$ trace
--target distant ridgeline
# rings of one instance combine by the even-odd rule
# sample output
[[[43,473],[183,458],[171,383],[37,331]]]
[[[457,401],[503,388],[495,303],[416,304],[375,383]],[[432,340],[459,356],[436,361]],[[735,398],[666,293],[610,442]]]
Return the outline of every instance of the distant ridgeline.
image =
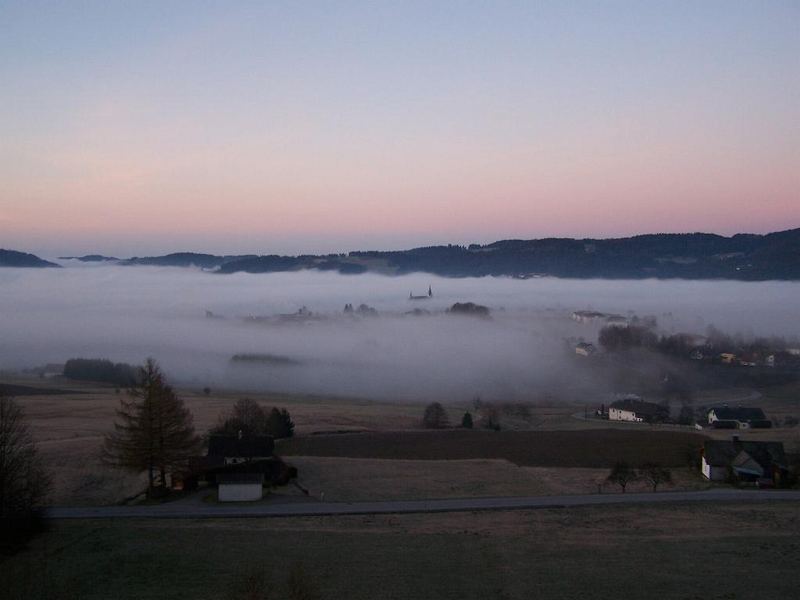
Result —
[[[0,267],[35,268],[60,268],[60,265],[44,260],[32,254],[9,250],[0,249]]]
[[[76,260],[82,262],[94,263],[95,262],[116,262],[120,259],[113,257],[106,256],[95,254],[76,257],[78,256],[63,256],[58,259],[65,260]]]
[[[219,256],[207,254],[179,253],[156,257],[133,258],[115,263],[123,265],[194,266],[222,273],[263,273],[312,269],[350,274],[357,274],[370,271],[393,275],[421,272],[450,277],[501,275],[523,278],[542,276],[578,278],[622,278],[626,279],[659,278],[761,280],[800,280],[800,228],[766,235],[740,234],[729,237],[703,233],[685,234],[656,234],[614,239],[582,239],[554,238],[535,240],[507,240],[486,244],[434,246],[401,251],[356,251],[345,254],[287,256],[271,255],[243,255]]]
[[[538,275],[579,278],[662,278],[768,280],[773,279],[800,280],[800,228],[766,235],[742,234],[727,237],[711,234],[657,234],[615,239],[577,239],[557,238],[534,240],[505,240],[486,245],[424,247],[402,251],[356,251],[346,254],[286,256],[220,256],[184,253],[150,258],[134,258],[122,263],[131,265],[193,266],[216,269],[220,273],[262,273],[307,269],[334,270],[344,273],[380,272],[390,274],[421,272],[453,277],[500,275],[523,277]]]

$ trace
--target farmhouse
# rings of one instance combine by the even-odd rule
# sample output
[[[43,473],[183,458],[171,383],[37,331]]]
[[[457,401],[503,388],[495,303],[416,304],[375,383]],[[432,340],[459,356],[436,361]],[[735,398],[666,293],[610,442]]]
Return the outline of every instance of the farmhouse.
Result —
[[[606,320],[607,326],[618,327],[628,327],[629,323],[627,318],[623,316],[619,315],[609,315]]]
[[[779,442],[747,441],[740,441],[738,436],[733,436],[732,440],[709,440],[704,443],[701,464],[701,469],[705,478],[712,481],[723,481],[731,477],[744,481],[759,481],[768,480],[774,484],[778,484],[785,475],[787,470],[783,444]]]
[[[773,425],[766,417],[762,409],[758,408],[740,407],[724,407],[715,407],[710,409],[707,416],[709,425],[716,428],[744,429],[753,428],[769,428]]]
[[[217,475],[218,491],[218,501],[223,502],[252,501],[261,500],[263,496],[263,485],[264,477],[262,473],[226,473]]]
[[[608,416],[609,420],[619,421],[640,422],[656,422],[665,420],[668,416],[668,409],[657,404],[646,402],[636,395],[631,395],[614,402],[609,406]]]
[[[236,435],[213,434],[209,437],[208,450],[208,463],[213,466],[238,464],[248,462],[268,459],[272,456],[274,448],[274,442],[272,437],[267,435],[245,436],[241,431]]]
[[[582,323],[589,323],[604,319],[607,315],[595,311],[582,310],[578,311],[574,311],[571,315],[571,318],[576,321]]]
[[[594,355],[597,351],[595,346],[591,343],[579,342],[575,347],[575,354],[588,357]]]

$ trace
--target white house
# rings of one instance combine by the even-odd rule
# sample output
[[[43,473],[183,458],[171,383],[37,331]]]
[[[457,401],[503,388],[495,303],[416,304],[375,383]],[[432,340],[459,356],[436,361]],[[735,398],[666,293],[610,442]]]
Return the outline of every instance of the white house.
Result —
[[[630,395],[612,403],[609,407],[608,416],[609,420],[616,421],[641,422],[651,422],[661,420],[667,416],[665,409],[657,404],[646,402],[636,395]]]
[[[582,323],[591,323],[602,319],[606,317],[606,314],[594,311],[582,310],[578,310],[580,311],[575,311],[571,314],[571,318],[576,321]]]
[[[616,407],[612,405],[609,409],[609,420],[621,421],[642,422],[644,417],[637,416],[635,411],[620,407]]]
[[[263,485],[264,477],[262,473],[226,473],[217,476],[218,490],[218,500],[221,502],[231,502],[254,501],[261,500],[263,496]]]

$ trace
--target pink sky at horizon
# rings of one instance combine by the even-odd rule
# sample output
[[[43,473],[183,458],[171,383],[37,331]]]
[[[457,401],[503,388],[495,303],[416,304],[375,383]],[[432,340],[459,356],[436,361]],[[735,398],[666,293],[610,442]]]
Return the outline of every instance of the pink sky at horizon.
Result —
[[[144,4],[139,11],[93,4],[84,12],[10,4],[0,10],[0,102],[0,246],[50,256],[96,252],[124,256],[187,250],[220,253],[313,253],[546,237],[615,237],[658,232],[764,233],[800,227],[800,42],[792,25],[800,16],[799,5],[775,1],[757,10],[746,3],[710,2],[702,6],[680,2],[671,7],[622,2],[612,6],[509,3],[503,7],[410,3],[402,7],[364,4],[253,7],[223,10],[208,6]]]

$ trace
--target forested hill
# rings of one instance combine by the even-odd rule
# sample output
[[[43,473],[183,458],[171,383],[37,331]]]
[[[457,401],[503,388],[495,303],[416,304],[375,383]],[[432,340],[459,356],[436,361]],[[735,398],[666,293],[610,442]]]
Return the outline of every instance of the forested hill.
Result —
[[[0,267],[36,268],[59,268],[60,265],[44,260],[32,254],[25,253],[11,250],[0,249]]]
[[[614,239],[579,239],[555,238],[532,240],[504,240],[485,245],[460,246],[456,245],[426,247],[400,251],[356,251],[346,254],[290,256],[221,256],[185,253],[156,257],[131,259],[122,263],[127,265],[197,266],[225,273],[245,272],[258,273],[307,269],[330,270],[351,274],[374,271],[390,274],[421,272],[453,277],[495,275],[525,277],[533,275],[579,278],[660,278],[762,280],[800,280],[800,228],[766,235],[740,234],[728,237],[711,234],[656,234]]]

